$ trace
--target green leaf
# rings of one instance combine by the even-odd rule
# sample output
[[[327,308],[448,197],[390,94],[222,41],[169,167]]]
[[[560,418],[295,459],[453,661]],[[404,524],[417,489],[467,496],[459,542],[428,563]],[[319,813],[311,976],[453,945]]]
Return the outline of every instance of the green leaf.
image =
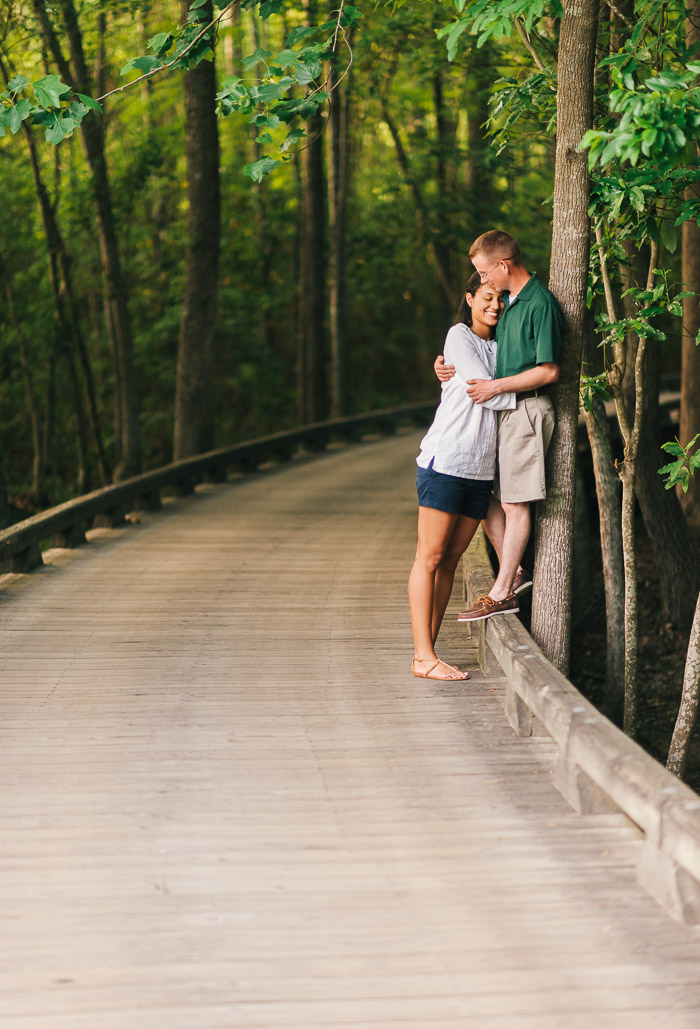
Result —
[[[84,105],[90,110],[94,110],[99,111],[101,114],[103,111],[102,105],[97,101],[91,97],[78,93],[77,95]]]
[[[305,86],[311,84],[320,73],[320,65],[315,63],[310,66],[304,64],[300,64],[294,74],[294,80],[300,85]]]
[[[669,254],[674,254],[677,248],[678,242],[678,233],[677,229],[670,220],[664,219],[661,224],[661,239]]]
[[[152,71],[156,68],[161,66],[161,62],[159,58],[149,55],[131,59],[121,70],[119,75],[124,76],[133,70],[137,70],[143,73],[147,73]]]
[[[468,26],[468,22],[465,18],[456,22],[448,29],[446,45],[448,61],[452,62],[456,56],[459,39]]]
[[[171,33],[162,32],[155,35],[148,41],[148,47],[158,55],[162,55],[163,52],[167,52],[173,44],[173,37]]]
[[[244,174],[259,183],[264,176],[270,172],[283,162],[266,156],[254,163],[247,165],[244,170]]]
[[[194,0],[194,2],[190,4],[189,11],[193,11],[198,9],[202,7],[206,4],[207,0]]]
[[[64,118],[56,117],[52,126],[47,128],[45,136],[47,142],[57,145],[65,138],[71,135],[76,126],[75,121],[71,118]]]
[[[16,75],[7,84],[8,91],[13,92],[19,92],[26,88],[30,84],[30,80],[21,75]]]
[[[241,63],[246,70],[249,71],[256,65],[261,62],[266,62],[272,53],[261,48],[258,48],[255,53],[243,59]]]
[[[61,97],[70,93],[69,87],[62,83],[58,75],[52,74],[35,81],[33,87],[37,102],[41,106],[45,108],[60,108],[61,104]]]
[[[285,152],[302,139],[306,137],[306,132],[300,128],[294,128],[289,131],[285,139],[281,144],[279,148],[281,152]]]
[[[291,49],[285,49],[274,55],[273,63],[279,66],[283,71],[299,62],[299,54],[295,51]]]

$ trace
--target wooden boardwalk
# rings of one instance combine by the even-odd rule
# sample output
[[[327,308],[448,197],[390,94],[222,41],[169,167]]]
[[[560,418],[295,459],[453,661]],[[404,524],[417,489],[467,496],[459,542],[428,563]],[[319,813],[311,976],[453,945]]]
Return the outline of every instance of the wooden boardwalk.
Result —
[[[4,1029],[385,1029],[402,1026],[418,1029],[696,1029],[700,1021],[700,931],[676,925],[634,881],[640,834],[620,815],[578,817],[550,784],[552,744],[515,738],[502,713],[502,682],[482,676],[462,632],[451,619],[442,651],[473,669],[469,684],[414,680],[405,587],[414,545],[413,459],[418,437],[413,433],[304,460],[173,502],[133,527],[93,533],[88,547],[53,553],[53,563],[29,576],[0,578],[2,685],[0,692],[0,883],[1,899],[0,1026]]]

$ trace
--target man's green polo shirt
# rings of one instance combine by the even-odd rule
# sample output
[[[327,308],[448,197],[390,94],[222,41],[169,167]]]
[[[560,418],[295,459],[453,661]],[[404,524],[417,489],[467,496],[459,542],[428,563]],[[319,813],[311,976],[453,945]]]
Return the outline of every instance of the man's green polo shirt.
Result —
[[[547,362],[561,365],[563,316],[555,298],[547,288],[542,285],[536,274],[532,274],[529,280],[509,306],[508,302],[496,328],[497,356],[496,379],[510,376],[533,368],[539,364]]]

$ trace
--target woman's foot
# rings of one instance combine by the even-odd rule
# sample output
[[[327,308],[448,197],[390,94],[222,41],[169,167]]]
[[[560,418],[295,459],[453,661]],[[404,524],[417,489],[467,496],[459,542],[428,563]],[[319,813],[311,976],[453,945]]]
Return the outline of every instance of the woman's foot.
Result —
[[[415,677],[432,679],[442,681],[465,680],[469,678],[469,673],[461,670],[441,660],[432,658],[424,659],[414,658],[412,662],[412,673]]]

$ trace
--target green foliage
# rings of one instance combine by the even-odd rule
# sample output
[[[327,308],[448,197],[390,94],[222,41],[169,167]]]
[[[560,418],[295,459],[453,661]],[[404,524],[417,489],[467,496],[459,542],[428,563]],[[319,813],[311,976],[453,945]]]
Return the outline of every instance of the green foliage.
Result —
[[[691,453],[700,437],[700,433],[697,433],[684,448],[677,439],[673,442],[662,443],[662,449],[677,459],[659,469],[659,475],[666,475],[665,486],[667,490],[680,485],[684,493],[687,493],[690,478],[700,466],[700,451]]]
[[[579,392],[580,400],[580,404],[586,412],[590,412],[593,406],[593,402],[596,397],[606,402],[611,399],[608,387],[607,376],[606,372],[595,375],[581,374]]]
[[[446,40],[448,60],[454,61],[460,41],[466,31],[477,36],[476,47],[480,48],[489,40],[496,40],[511,36],[515,19],[519,20],[528,36],[545,17],[558,18],[564,12],[560,0],[552,0],[548,3],[543,0],[455,0],[455,6],[459,15],[453,22],[438,31],[438,38]]]
[[[651,157],[661,173],[666,169],[675,169],[690,139],[694,138],[700,125],[700,88],[697,84],[700,63],[691,60],[682,71],[669,70],[656,75],[649,75],[637,84],[627,54],[609,58],[601,64],[609,66],[616,86],[608,96],[609,111],[616,116],[614,124],[608,129],[593,129],[586,133],[581,142],[581,148],[589,150],[589,168],[608,166],[614,159],[621,167],[628,163],[634,167],[643,158]],[[634,73],[640,74],[642,66],[635,60]]]
[[[29,119],[32,124],[44,126],[46,142],[56,144],[71,136],[90,110],[103,110],[98,102],[82,94],[73,94],[55,73],[30,82],[25,76],[14,76],[0,96],[0,137],[5,136],[8,128],[15,135],[25,120]],[[32,90],[34,103],[26,96],[20,96]]]

